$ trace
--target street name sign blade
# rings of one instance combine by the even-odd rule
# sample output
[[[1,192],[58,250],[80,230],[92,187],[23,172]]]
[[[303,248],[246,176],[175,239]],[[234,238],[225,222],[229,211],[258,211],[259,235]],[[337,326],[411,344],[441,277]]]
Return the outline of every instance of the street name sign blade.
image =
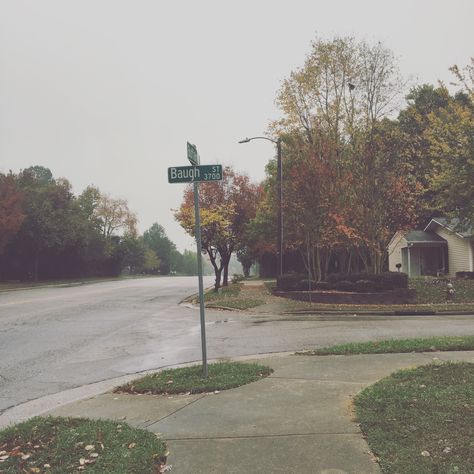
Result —
[[[168,182],[171,183],[206,182],[213,181],[219,181],[223,179],[222,165],[202,165],[198,166],[180,166],[168,168]]]
[[[196,146],[188,142],[187,143],[187,156],[190,163],[194,166],[198,166],[199,164],[199,155],[198,155]]]

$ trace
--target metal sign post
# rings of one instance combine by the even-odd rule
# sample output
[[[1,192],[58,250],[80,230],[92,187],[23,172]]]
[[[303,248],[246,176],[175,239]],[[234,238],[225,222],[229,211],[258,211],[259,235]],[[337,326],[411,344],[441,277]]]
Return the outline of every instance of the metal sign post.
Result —
[[[187,153],[188,159],[193,166],[180,166],[168,168],[168,183],[179,183],[192,182],[194,187],[195,226],[195,230],[197,250],[198,278],[200,309],[201,340],[202,350],[202,355],[203,377],[208,378],[207,351],[205,325],[204,291],[203,286],[202,255],[201,233],[199,199],[199,182],[217,181],[223,178],[222,165],[200,165],[200,161],[196,146],[187,142]]]
[[[207,355],[207,351],[205,327],[205,316],[204,299],[203,282],[202,261],[201,232],[199,202],[199,183],[194,181],[194,195],[195,217],[195,228],[197,251],[198,278],[200,309],[201,339],[202,352],[203,378],[208,378]]]

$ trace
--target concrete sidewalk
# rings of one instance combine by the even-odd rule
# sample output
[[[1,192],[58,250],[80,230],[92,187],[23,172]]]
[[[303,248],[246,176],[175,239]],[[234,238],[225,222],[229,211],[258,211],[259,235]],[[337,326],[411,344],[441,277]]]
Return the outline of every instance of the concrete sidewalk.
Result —
[[[370,455],[368,446],[353,418],[351,401],[353,396],[363,388],[399,369],[445,360],[460,360],[474,362],[474,352],[437,352],[433,353],[313,357],[307,356],[273,356],[257,361],[273,368],[275,372],[268,378],[236,389],[211,394],[168,396],[124,395],[108,393],[57,408],[49,413],[53,415],[116,419],[161,434],[167,441],[170,453],[167,464],[172,465],[171,473],[182,474],[272,473],[299,474],[376,473],[381,471]]]

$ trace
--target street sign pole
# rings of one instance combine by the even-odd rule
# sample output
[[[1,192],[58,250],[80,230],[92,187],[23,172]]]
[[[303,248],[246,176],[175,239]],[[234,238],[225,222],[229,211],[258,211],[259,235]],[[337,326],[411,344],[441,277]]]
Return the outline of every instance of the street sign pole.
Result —
[[[202,254],[201,241],[200,211],[199,208],[199,182],[193,182],[194,188],[195,221],[196,228],[195,231],[196,236],[197,252],[198,274],[199,290],[200,312],[201,335],[202,355],[203,375],[204,379],[208,377],[207,356],[205,325],[204,293],[203,288]]]
[[[192,166],[177,166],[168,168],[168,183],[193,183],[194,189],[195,225],[195,230],[197,250],[198,278],[199,292],[201,333],[202,355],[203,377],[208,378],[207,351],[206,341],[205,322],[204,293],[203,284],[202,257],[202,250],[201,231],[199,201],[199,182],[206,182],[219,181],[223,179],[223,172],[222,165],[200,165],[200,160],[196,146],[187,142],[187,157]]]

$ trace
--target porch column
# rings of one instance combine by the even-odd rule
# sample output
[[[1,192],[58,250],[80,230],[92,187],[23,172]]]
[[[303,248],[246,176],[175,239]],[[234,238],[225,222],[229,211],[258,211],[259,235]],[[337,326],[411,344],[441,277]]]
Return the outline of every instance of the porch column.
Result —
[[[446,274],[446,267],[445,254],[445,250],[444,246],[441,246],[442,258],[442,266],[443,274]]]
[[[407,246],[407,253],[408,271],[408,277],[411,277],[411,264],[410,259],[410,246]]]

